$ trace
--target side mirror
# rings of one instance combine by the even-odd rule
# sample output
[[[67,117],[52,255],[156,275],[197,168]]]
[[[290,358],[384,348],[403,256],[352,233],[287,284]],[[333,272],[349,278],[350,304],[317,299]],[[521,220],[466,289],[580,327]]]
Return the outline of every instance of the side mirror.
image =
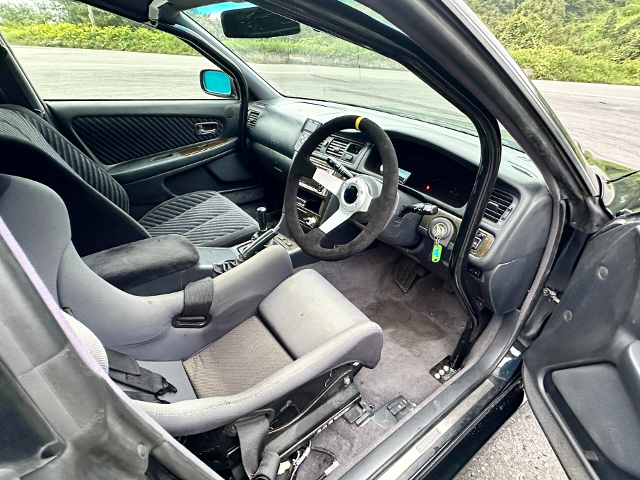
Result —
[[[232,82],[228,75],[222,71],[205,69],[200,72],[200,80],[201,88],[205,93],[222,97],[232,97],[233,95]]]
[[[224,35],[229,38],[267,38],[290,35],[296,34],[300,32],[300,24],[294,21],[274,13],[270,12],[259,7],[250,7],[252,8],[236,9],[223,11],[220,16],[220,20]]]

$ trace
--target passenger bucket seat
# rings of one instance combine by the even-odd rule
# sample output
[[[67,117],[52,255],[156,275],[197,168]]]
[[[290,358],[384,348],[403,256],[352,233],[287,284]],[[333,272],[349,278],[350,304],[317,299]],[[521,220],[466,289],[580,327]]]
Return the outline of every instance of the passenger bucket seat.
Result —
[[[164,377],[179,390],[170,398],[171,404],[136,402],[173,436],[194,435],[224,426],[256,411],[339,366],[359,364],[372,369],[379,362],[382,346],[382,330],[314,270],[303,270],[294,274],[288,252],[280,246],[271,246],[228,272],[206,280],[209,289],[199,290],[197,305],[207,304],[209,321],[200,328],[177,328],[174,324],[189,303],[187,291],[144,297],[131,295],[112,286],[87,267],[71,242],[71,233],[64,203],[50,188],[26,179],[0,174],[0,215],[58,305],[89,329],[105,347],[136,359],[141,367]],[[107,361],[104,354],[96,356],[106,368]]]
[[[168,234],[178,234],[184,236],[197,246],[223,247],[235,245],[249,239],[258,229],[257,222],[231,201],[215,191],[198,191],[173,198],[157,206],[138,221],[129,216],[129,198],[124,188],[96,163],[76,147],[51,125],[42,118],[25,108],[12,105],[1,105],[0,110],[0,144],[3,154],[0,163],[0,173],[9,174],[31,179],[48,186],[58,193],[65,203],[69,214],[74,244],[79,253],[83,256],[137,240]]]

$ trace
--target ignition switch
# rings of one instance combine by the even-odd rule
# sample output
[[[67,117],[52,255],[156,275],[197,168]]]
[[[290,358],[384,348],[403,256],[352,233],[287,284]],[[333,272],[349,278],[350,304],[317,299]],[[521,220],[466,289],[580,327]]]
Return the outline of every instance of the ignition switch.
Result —
[[[442,254],[442,249],[447,247],[454,233],[454,227],[451,221],[443,217],[437,217],[430,222],[428,229],[429,235],[434,241],[434,245],[432,251],[431,260],[434,264],[440,261]]]

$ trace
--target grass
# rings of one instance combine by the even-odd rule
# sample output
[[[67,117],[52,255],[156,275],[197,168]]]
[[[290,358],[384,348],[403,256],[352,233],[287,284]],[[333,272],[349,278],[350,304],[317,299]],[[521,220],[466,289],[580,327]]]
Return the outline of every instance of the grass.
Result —
[[[611,211],[615,213],[625,208],[634,211],[640,211],[640,172],[615,182],[613,185],[615,192],[614,199],[607,205]],[[609,179],[615,179],[623,175],[633,172],[634,170],[625,166],[611,162],[595,158],[591,152],[585,151],[584,153],[588,163],[595,166],[603,171]]]
[[[145,28],[132,29],[128,26],[116,26],[94,27],[84,24],[56,23],[54,24],[36,24],[16,26],[3,26],[2,31],[9,43],[15,45],[113,50],[176,54],[197,54],[194,50],[175,36],[156,30]]]
[[[640,59],[621,61],[617,62],[603,58],[597,54],[585,55],[577,55],[565,47],[545,46],[540,48],[522,49],[511,49],[510,53],[516,62],[524,69],[530,69],[530,78],[537,79],[594,83],[605,83],[635,85],[640,85]]]
[[[129,26],[117,26],[93,27],[87,24],[54,23],[50,24],[6,25],[1,28],[9,43],[17,45],[113,50],[188,55],[198,54],[182,41],[172,35],[148,28],[133,28]],[[332,64],[349,66],[357,63],[368,68],[397,68],[393,62],[384,60],[380,61],[382,57],[374,52],[343,41],[337,41],[331,37],[318,35],[304,37],[259,39],[226,39],[224,43],[246,60],[258,63],[297,63]],[[640,59],[616,61],[603,58],[595,52],[582,55],[575,54],[569,48],[548,45],[532,48],[511,48],[510,53],[522,68],[526,68],[532,79],[640,85]]]

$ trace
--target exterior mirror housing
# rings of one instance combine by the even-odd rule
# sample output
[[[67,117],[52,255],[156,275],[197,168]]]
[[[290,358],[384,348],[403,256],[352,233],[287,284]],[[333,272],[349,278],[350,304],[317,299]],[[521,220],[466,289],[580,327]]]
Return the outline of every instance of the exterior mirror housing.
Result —
[[[227,98],[234,96],[233,93],[232,83],[230,77],[225,73],[219,70],[204,69],[200,73],[200,82],[202,90],[206,93],[209,94]]]
[[[297,34],[301,31],[299,23],[258,7],[247,8],[227,10],[221,13],[220,20],[224,35],[229,38],[267,38]]]

